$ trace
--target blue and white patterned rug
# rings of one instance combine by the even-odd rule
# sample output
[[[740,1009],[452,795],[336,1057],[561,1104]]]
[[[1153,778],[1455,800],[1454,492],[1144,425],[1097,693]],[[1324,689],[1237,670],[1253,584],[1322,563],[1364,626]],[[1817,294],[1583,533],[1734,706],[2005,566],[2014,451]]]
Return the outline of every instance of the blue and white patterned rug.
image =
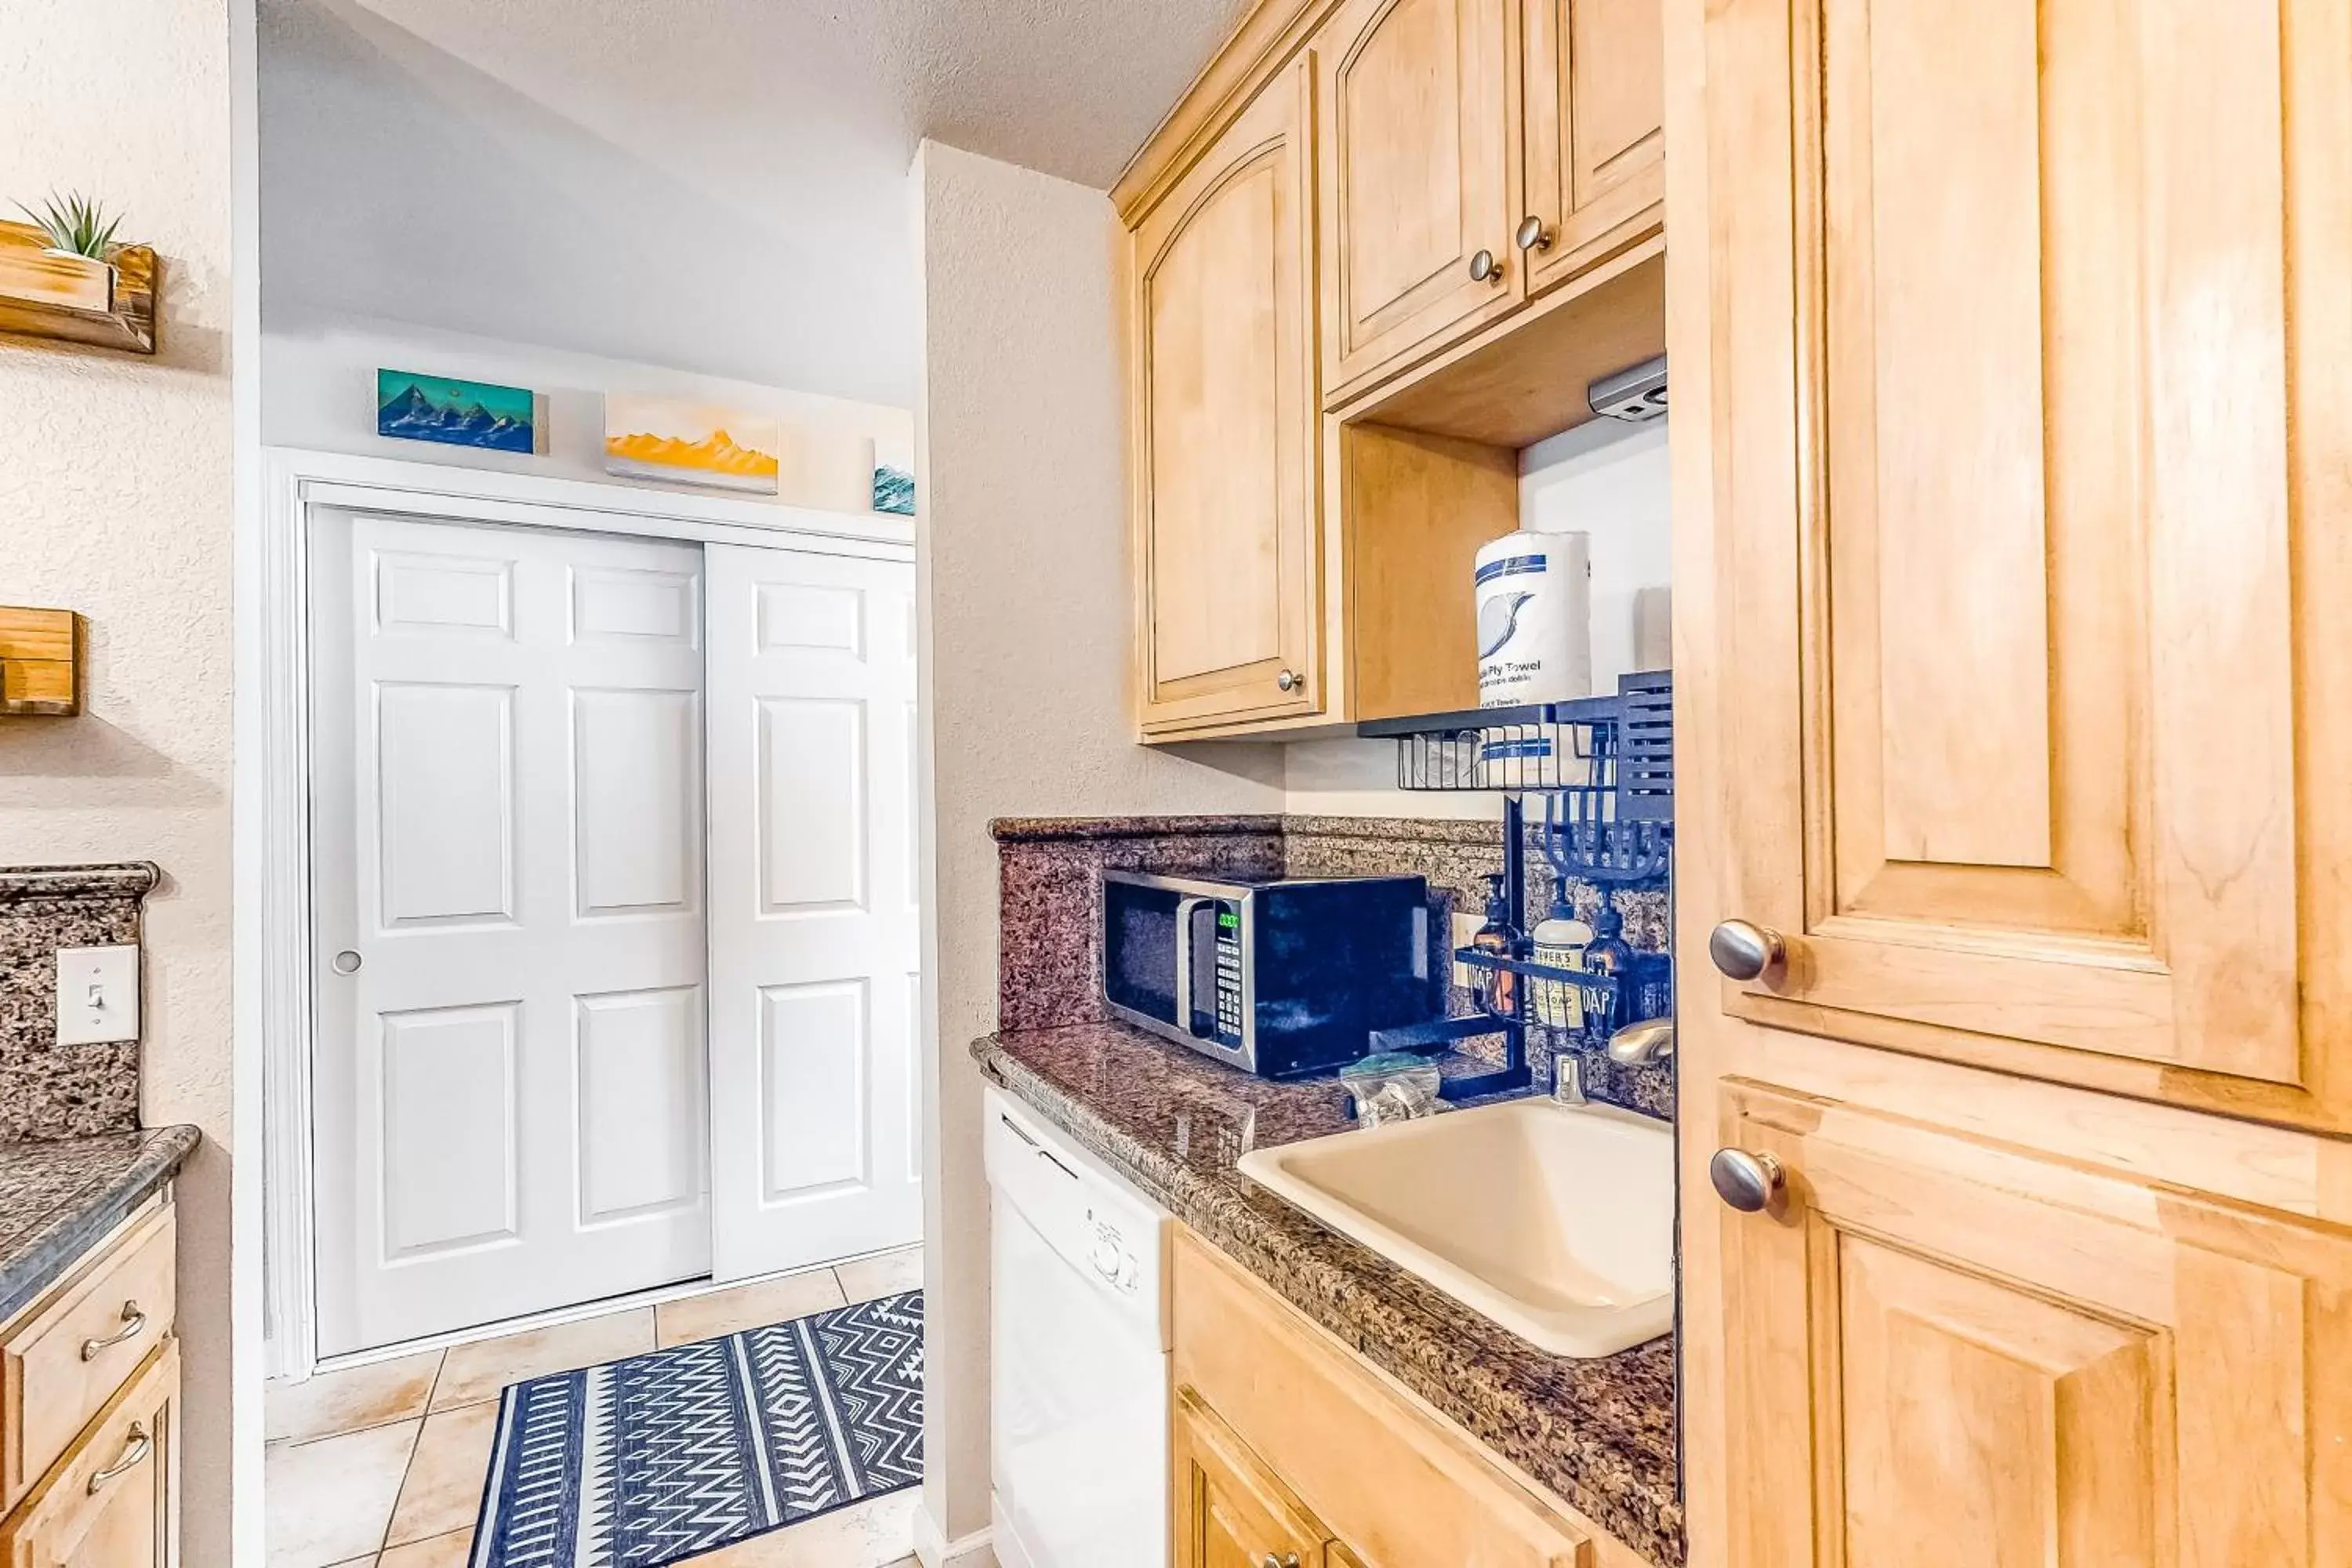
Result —
[[[654,1568],[918,1483],[921,1475],[922,1294],[914,1291],[509,1386],[504,1391],[470,1568]]]

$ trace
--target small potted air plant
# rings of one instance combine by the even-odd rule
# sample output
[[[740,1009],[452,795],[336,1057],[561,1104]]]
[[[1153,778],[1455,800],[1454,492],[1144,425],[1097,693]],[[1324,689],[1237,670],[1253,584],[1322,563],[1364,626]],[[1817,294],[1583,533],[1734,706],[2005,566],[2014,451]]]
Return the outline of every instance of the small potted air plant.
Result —
[[[74,309],[107,312],[112,310],[116,272],[108,257],[121,218],[108,214],[101,204],[75,193],[61,196],[53,194],[39,211],[19,202],[18,206],[45,239],[38,264],[18,269],[10,291]]]

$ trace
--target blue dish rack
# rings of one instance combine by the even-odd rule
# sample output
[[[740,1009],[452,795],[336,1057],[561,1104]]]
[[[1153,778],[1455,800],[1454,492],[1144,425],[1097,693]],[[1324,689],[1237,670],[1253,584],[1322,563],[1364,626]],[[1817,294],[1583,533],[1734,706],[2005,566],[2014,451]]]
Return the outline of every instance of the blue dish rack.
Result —
[[[1517,923],[1526,930],[1527,796],[1537,797],[1540,847],[1559,877],[1612,888],[1658,880],[1670,869],[1674,826],[1672,672],[1659,669],[1623,675],[1614,696],[1359,723],[1359,736],[1395,742],[1400,790],[1500,792],[1503,795],[1505,894]],[[1443,1093],[1450,1100],[1526,1089],[1531,1080],[1526,1057],[1528,984],[1520,984],[1510,1015],[1481,1013],[1375,1033],[1370,1048],[1432,1053],[1479,1036],[1500,1033],[1506,1039],[1506,1064],[1493,1072],[1448,1078]],[[1472,970],[1510,972],[1526,981],[1570,984],[1585,994],[1587,1009],[1615,1016],[1622,986],[1659,1014],[1671,1009],[1671,966],[1659,961],[1620,979],[1462,948],[1454,956]]]

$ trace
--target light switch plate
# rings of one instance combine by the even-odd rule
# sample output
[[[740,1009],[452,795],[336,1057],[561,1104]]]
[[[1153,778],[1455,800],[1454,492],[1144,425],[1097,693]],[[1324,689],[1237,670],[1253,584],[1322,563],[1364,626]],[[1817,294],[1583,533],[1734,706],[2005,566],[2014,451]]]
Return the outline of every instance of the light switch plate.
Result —
[[[136,1040],[140,1034],[139,947],[131,944],[58,950],[57,1038],[60,1046]]]

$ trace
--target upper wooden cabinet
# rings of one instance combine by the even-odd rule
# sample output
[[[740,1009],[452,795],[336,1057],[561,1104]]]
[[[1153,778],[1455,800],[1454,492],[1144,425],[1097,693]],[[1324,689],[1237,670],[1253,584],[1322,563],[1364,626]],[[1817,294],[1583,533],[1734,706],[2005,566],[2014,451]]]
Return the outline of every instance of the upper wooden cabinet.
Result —
[[[1525,277],[1511,238],[1520,217],[1517,0],[1347,0],[1318,36],[1324,224],[1325,380],[1328,397],[1336,402],[1401,357],[1431,341],[1511,310],[1525,296]]]
[[[1141,724],[1146,732],[1315,711],[1322,701],[1312,274],[1311,55],[1277,75],[1133,229],[1132,426]]]
[[[1579,274],[1597,259],[1662,227],[1664,193],[1663,33],[1660,0],[1524,0],[1526,211],[1536,226],[1526,257],[1528,291],[1536,294]],[[1514,231],[1515,242],[1529,236],[1524,227]]]
[[[1726,1010],[1749,1020],[2273,1121],[2352,1128],[2352,647],[2341,612],[2352,590],[2352,16],[2339,0],[2291,0],[2273,7],[1718,0],[1704,15],[1717,629],[1727,856],[1720,910],[1783,933],[1786,962],[1723,995]]]
[[[1779,1162],[1786,1191],[1767,1213],[1720,1211],[1722,1317],[1728,1534],[1715,1560],[1748,1568],[1937,1564],[2260,1564],[2315,1568],[2352,1560],[2352,1240],[2341,1227],[2265,1212],[1751,1083],[1725,1084],[1723,1142]]]

